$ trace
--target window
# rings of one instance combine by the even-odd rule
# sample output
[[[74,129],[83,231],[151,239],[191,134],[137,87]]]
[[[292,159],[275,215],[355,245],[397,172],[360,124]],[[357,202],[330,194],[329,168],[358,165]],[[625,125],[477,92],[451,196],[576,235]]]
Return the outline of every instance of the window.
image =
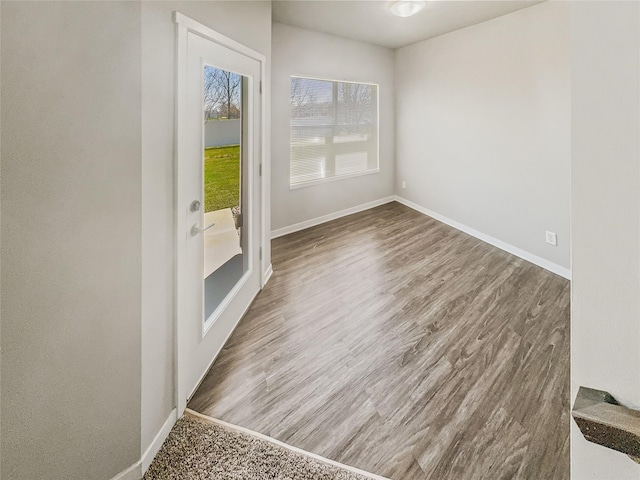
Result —
[[[295,76],[291,77],[290,158],[290,187],[294,188],[347,176],[360,175],[379,171],[378,162],[378,86],[374,84],[322,80]]]

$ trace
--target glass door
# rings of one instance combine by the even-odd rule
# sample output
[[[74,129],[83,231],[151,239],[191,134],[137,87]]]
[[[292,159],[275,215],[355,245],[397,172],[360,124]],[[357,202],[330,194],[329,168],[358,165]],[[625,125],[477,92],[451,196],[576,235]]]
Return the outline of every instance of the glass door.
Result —
[[[250,207],[243,199],[243,193],[246,189],[242,182],[248,178],[242,173],[246,166],[246,157],[243,145],[243,122],[247,112],[243,115],[243,94],[249,81],[245,76],[210,65],[205,64],[203,68],[203,182],[203,224],[206,229],[203,233],[204,253],[203,275],[204,307],[203,322],[207,323],[249,267],[246,253],[248,236],[243,233],[250,226],[243,223],[244,209]]]
[[[261,152],[261,105],[260,82],[263,57],[189,19],[178,30],[178,95],[176,184],[177,324],[177,402],[180,413],[215,359],[225,342],[261,288],[260,263],[261,201],[259,175]]]

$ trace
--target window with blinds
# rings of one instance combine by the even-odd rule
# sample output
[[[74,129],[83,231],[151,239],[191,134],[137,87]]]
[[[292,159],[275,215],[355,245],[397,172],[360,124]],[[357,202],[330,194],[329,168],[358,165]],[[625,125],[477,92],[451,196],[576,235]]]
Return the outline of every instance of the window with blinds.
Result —
[[[297,187],[333,179],[338,177],[359,175],[378,171],[378,88],[376,84],[331,81],[296,76],[291,78],[290,154],[290,187]]]

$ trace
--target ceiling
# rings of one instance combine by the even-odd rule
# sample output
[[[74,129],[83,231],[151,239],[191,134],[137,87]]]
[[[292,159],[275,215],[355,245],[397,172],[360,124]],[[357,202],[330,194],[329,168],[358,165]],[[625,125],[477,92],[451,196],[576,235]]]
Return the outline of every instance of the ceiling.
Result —
[[[392,1],[379,0],[361,1],[325,0],[273,1],[273,21],[323,32],[390,48],[397,48],[495,18],[541,2],[545,0],[469,0],[465,1],[449,0],[436,0],[428,1],[424,9],[412,17],[403,18],[394,16],[389,9]]]

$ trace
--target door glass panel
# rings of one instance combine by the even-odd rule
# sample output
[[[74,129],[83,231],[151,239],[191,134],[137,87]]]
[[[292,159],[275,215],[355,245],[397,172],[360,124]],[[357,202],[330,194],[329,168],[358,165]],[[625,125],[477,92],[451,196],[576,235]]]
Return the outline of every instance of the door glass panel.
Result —
[[[244,133],[243,96],[247,82],[246,77],[211,66],[204,65],[203,120],[203,205],[203,226],[214,225],[203,232],[204,254],[204,322],[208,319],[241,278],[248,268],[245,223],[243,219],[246,215],[245,207],[248,203],[242,193],[247,190],[243,184],[245,163]]]

